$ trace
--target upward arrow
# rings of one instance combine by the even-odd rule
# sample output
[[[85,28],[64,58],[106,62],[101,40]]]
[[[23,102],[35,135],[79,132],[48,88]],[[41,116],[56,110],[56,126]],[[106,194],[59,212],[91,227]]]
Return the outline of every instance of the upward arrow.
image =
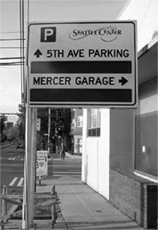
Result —
[[[42,52],[38,49],[37,49],[34,54],[37,58],[41,57],[39,56],[42,55]]]
[[[120,82],[122,86],[123,85],[127,83],[129,81],[125,78],[123,77],[122,76],[120,80],[119,78],[119,84]]]

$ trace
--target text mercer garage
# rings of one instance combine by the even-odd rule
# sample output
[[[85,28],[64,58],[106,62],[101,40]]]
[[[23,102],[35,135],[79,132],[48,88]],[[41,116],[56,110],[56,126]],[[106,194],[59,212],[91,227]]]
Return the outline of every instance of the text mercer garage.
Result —
[[[101,77],[96,77],[88,76],[86,77],[75,77],[73,83],[77,85],[109,85],[114,85],[114,77],[105,77],[107,76]],[[61,77],[54,76],[56,77],[33,77],[33,85],[71,85],[72,81],[71,83],[72,78],[67,76],[66,77],[60,76]]]

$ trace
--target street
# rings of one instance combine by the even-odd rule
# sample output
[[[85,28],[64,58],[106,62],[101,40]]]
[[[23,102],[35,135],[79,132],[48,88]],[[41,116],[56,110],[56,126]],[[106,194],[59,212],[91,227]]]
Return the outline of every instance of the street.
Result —
[[[6,185],[8,189],[8,193],[13,193],[22,192],[23,188],[24,180],[24,151],[20,150],[12,149],[3,150],[0,158],[1,178],[1,193],[2,191],[3,185]],[[56,154],[52,154],[48,162],[48,174],[47,178],[57,179],[64,175],[71,175],[74,177],[80,178],[81,176],[81,159],[77,159],[71,158],[66,157],[64,161],[60,159],[60,155]],[[45,179],[44,177],[43,180]],[[38,179],[37,182],[38,184]]]

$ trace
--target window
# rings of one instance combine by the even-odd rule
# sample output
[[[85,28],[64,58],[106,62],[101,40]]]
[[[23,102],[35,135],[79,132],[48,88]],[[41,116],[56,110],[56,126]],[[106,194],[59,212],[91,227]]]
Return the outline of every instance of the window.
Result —
[[[100,136],[100,132],[101,116],[101,109],[90,109],[88,115],[89,116],[88,119],[89,122],[88,127],[88,136]]]
[[[158,165],[157,167],[158,157],[157,155],[158,151],[158,144],[157,146],[158,134],[157,126],[158,124],[158,99],[157,78],[154,78],[154,79],[140,86],[139,92],[140,92],[139,108],[137,109],[136,116],[136,148],[135,165],[135,169],[142,173],[146,175],[146,174],[153,177],[157,177],[158,175]]]
[[[77,116],[77,127],[82,127],[83,125],[83,116]]]

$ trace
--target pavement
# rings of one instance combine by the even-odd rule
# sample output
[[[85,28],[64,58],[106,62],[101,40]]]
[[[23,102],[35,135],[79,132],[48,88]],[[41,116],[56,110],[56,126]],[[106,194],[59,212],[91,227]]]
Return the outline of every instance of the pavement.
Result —
[[[66,230],[64,229],[73,230],[101,230],[105,229],[114,230],[120,230],[127,229],[140,230],[144,229],[137,225],[137,223],[133,221],[117,209],[112,205],[102,196],[96,192],[91,188],[82,182],[79,177],[71,175],[64,175],[58,178],[45,178],[42,182],[43,186],[37,186],[37,193],[51,192],[52,186],[55,185],[55,189],[59,197],[60,203],[59,205],[61,212],[58,217],[57,221],[54,226],[54,229],[61,230]],[[50,219],[45,220],[34,220],[36,226],[37,227],[33,229],[46,230],[52,230],[52,224]],[[10,220],[4,229],[20,229],[16,226],[21,226],[21,221],[15,220]],[[66,157],[76,158],[78,156],[70,156],[66,155]]]

